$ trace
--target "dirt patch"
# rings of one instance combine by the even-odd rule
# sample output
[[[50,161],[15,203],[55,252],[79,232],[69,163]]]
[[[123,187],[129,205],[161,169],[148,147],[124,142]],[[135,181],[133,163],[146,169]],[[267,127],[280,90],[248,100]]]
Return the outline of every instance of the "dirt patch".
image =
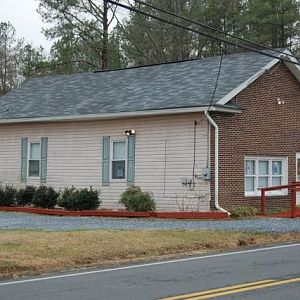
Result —
[[[199,253],[206,253],[210,251],[234,249],[243,246],[285,242],[290,241],[300,241],[300,233],[270,234],[200,230],[147,230],[143,231],[125,230],[116,231],[108,230],[77,231],[67,232],[48,232],[38,231],[2,230],[0,234],[0,278],[13,277],[25,275],[33,275],[72,269],[100,266],[161,258]]]

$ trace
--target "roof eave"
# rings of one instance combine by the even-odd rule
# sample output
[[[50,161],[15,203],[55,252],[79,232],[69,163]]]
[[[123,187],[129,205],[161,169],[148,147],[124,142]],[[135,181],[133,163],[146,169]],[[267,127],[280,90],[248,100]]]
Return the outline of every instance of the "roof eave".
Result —
[[[189,113],[204,112],[208,110],[213,111],[225,113],[241,113],[242,109],[223,106],[217,105],[219,106],[203,106],[197,107],[175,108],[170,109],[150,110],[140,111],[111,113],[99,114],[77,115],[64,116],[42,117],[23,118],[13,119],[0,119],[0,124],[28,123],[54,122],[61,122],[82,121],[105,120],[121,119],[148,116],[154,116],[176,114]]]

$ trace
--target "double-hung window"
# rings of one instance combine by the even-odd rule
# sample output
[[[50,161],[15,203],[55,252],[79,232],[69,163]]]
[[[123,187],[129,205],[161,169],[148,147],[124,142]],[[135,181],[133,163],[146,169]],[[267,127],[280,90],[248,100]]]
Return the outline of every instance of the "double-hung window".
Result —
[[[40,175],[40,164],[41,152],[40,143],[30,143],[29,146],[29,152],[28,171],[28,177],[39,177]]]
[[[113,141],[112,144],[112,158],[111,167],[112,171],[111,173],[112,175],[112,179],[125,179],[126,169],[126,141],[124,140],[120,141]]]
[[[288,179],[287,176],[287,158],[265,157],[245,157],[245,185],[245,196],[259,196],[260,192],[259,188],[267,187],[276,186],[287,184]],[[278,190],[268,193],[271,195],[281,195],[286,194],[285,190]]]

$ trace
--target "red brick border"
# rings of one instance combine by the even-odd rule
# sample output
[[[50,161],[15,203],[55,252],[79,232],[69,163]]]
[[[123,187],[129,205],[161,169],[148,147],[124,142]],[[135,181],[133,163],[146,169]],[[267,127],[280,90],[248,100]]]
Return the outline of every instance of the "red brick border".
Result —
[[[183,219],[227,219],[229,218],[228,214],[221,212],[211,211],[213,212],[136,212],[124,211],[102,210],[92,210],[74,211],[70,211],[59,209],[45,209],[41,208],[21,207],[10,207],[0,206],[0,211],[13,212],[18,212],[40,214],[46,215],[67,216],[83,216],[106,217],[128,217],[135,218],[139,217],[146,218],[152,217],[153,218]]]
[[[272,217],[283,218],[292,218],[292,214],[291,211],[286,211],[288,212],[284,212],[272,214]],[[295,217],[300,217],[300,209],[298,208],[297,210],[296,208]]]

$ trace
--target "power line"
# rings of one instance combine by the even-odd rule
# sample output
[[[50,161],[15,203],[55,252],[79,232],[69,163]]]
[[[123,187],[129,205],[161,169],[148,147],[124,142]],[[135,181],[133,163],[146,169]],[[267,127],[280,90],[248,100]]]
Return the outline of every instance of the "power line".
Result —
[[[210,109],[213,105],[214,100],[216,92],[218,87],[219,79],[221,72],[222,63],[223,61],[224,51],[221,45],[221,53],[220,60],[219,64],[218,71],[215,84],[212,96],[211,102],[209,107],[207,111],[211,110]]]
[[[244,42],[251,44],[255,46],[260,47],[266,50],[271,50],[280,54],[282,54],[295,58],[298,60],[300,59],[292,54],[285,53],[279,50],[271,48],[271,47],[260,44],[244,38],[239,37],[221,30],[205,24],[201,22],[195,21],[166,10],[162,9],[158,7],[144,2],[139,0],[134,0],[135,2],[143,5],[150,8],[154,9],[158,11],[183,20],[200,26],[225,35]]]
[[[157,20],[162,22],[194,33],[202,35],[210,39],[211,39],[231,45],[242,48],[246,50],[258,53],[262,55],[270,57],[276,59],[280,59],[283,61],[294,64],[300,66],[300,62],[295,62],[285,58],[276,56],[269,53],[258,50],[249,46],[238,43],[216,36],[212,34],[206,33],[202,31],[194,29],[188,27],[165,19],[154,15],[143,11],[136,8],[125,5],[112,0],[106,0],[110,3],[119,6],[123,8],[143,15]]]

